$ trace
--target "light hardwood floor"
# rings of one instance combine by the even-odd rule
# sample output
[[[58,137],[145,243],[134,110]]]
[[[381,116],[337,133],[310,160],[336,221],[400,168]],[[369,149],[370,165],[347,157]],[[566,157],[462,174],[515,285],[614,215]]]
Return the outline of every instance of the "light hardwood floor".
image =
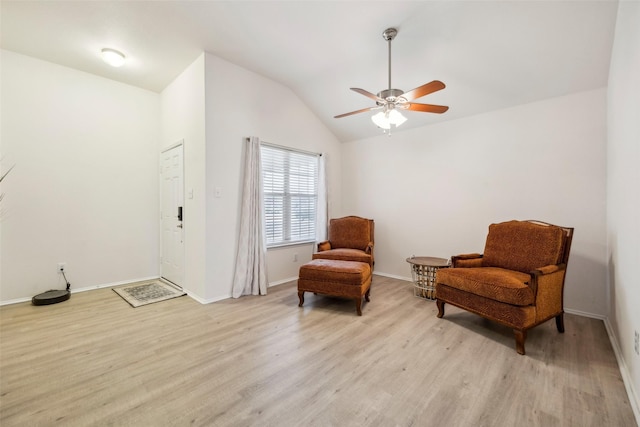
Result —
[[[602,321],[565,314],[566,334],[557,333],[553,320],[530,331],[526,343],[527,356],[517,355],[511,330],[448,305],[444,319],[437,319],[435,302],[414,297],[411,283],[374,275],[370,302],[363,305],[363,317],[357,317],[353,301],[306,294],[305,306],[299,309],[295,282],[268,289],[269,296],[254,296],[202,305],[187,296],[133,309],[109,288],[72,295],[70,300],[56,305],[36,307],[26,303],[0,307],[0,426],[381,426],[636,426],[635,419]]]

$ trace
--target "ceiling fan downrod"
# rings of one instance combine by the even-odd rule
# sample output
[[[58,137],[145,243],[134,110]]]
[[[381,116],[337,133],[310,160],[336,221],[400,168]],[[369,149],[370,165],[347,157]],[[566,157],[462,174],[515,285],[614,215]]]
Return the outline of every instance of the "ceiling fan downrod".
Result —
[[[397,35],[397,30],[394,28],[388,28],[382,33],[383,39],[388,42],[388,89],[382,91],[377,94],[378,97],[389,102],[393,102],[397,98],[404,94],[403,90],[396,89],[392,89],[391,82],[391,68],[392,64],[391,59],[391,43]],[[388,103],[384,103],[378,102],[380,106],[384,105],[388,106]]]
[[[397,30],[394,28],[389,28],[384,31],[382,35],[384,39],[388,42],[388,86],[389,92],[391,89],[391,41],[395,38],[397,34]]]

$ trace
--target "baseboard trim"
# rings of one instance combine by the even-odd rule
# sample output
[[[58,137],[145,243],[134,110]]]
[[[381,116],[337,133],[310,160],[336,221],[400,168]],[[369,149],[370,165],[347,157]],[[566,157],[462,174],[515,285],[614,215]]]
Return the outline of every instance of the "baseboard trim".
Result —
[[[208,299],[201,298],[201,297],[186,289],[183,289],[187,294],[190,297],[201,304],[210,304],[215,302],[224,300],[232,298],[232,294],[222,295],[214,298]],[[280,285],[294,281],[298,279],[297,275],[296,277],[293,277],[273,282],[268,283],[268,288]]]
[[[298,280],[298,276],[294,276],[296,277],[293,277],[276,281],[268,283],[268,287],[272,287],[280,285],[291,282],[292,281],[296,281]]]
[[[608,318],[604,318],[604,322],[605,328],[608,335],[615,355],[617,360],[623,381],[635,419],[637,424],[640,425],[640,402],[638,399],[638,395],[634,388],[632,378],[622,355],[622,352],[612,327]]]
[[[209,299],[205,299],[186,289],[182,289],[188,296],[201,304],[210,304],[219,301],[231,298],[231,294],[219,296],[214,298]]]
[[[602,320],[614,352],[628,397],[637,424],[640,425],[640,401],[638,398],[638,394],[634,388],[632,378],[629,372],[628,368],[622,355],[622,351],[609,319],[607,316],[599,315],[578,310],[565,309],[565,312],[570,314]]]
[[[564,311],[565,313],[572,314],[584,317],[592,318],[600,320],[606,321],[607,317],[603,315],[595,314],[578,310],[571,309],[569,308],[565,308]]]
[[[83,292],[105,288],[109,288],[133,283],[159,279],[159,276],[152,276],[148,277],[129,280],[114,282],[79,288],[70,288],[71,295],[72,294]],[[21,298],[10,300],[4,301],[0,301],[0,306],[8,305],[13,304],[25,302],[30,302],[32,298],[27,296],[26,298]]]
[[[413,282],[413,279],[410,277],[401,276],[382,272],[376,271],[372,274],[375,275],[392,278],[405,281]]]

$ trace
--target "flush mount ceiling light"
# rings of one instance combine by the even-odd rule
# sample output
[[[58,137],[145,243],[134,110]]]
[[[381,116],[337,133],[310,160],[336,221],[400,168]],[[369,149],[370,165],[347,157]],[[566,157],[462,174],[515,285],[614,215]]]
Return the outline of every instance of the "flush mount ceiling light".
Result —
[[[103,48],[101,51],[101,55],[104,62],[114,67],[119,67],[123,65],[125,61],[125,55],[121,52],[117,50],[109,48]]]
[[[364,112],[376,110],[381,110],[372,117],[372,121],[379,127],[386,131],[390,131],[392,125],[396,127],[399,126],[407,120],[398,110],[406,110],[441,114],[448,110],[448,106],[416,103],[411,101],[437,91],[444,89],[445,85],[441,81],[435,80],[412,90],[407,92],[397,89],[392,89],[391,84],[391,42],[397,34],[396,28],[387,28],[382,35],[384,40],[388,42],[388,89],[383,90],[376,95],[360,88],[350,88],[354,91],[376,101],[376,106],[366,108],[335,116],[334,118],[340,118]]]

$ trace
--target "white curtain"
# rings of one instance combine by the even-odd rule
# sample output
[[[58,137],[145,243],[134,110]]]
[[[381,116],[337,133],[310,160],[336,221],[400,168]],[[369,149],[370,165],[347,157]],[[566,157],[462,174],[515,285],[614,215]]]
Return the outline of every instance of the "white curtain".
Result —
[[[318,190],[316,216],[316,238],[317,242],[321,242],[327,240],[328,210],[327,183],[326,180],[326,154],[319,155],[318,174]]]
[[[267,291],[266,258],[266,249],[264,233],[261,154],[259,137],[252,137],[247,139],[244,162],[244,178],[242,200],[240,229],[232,294],[235,299],[243,295],[265,295]]]

